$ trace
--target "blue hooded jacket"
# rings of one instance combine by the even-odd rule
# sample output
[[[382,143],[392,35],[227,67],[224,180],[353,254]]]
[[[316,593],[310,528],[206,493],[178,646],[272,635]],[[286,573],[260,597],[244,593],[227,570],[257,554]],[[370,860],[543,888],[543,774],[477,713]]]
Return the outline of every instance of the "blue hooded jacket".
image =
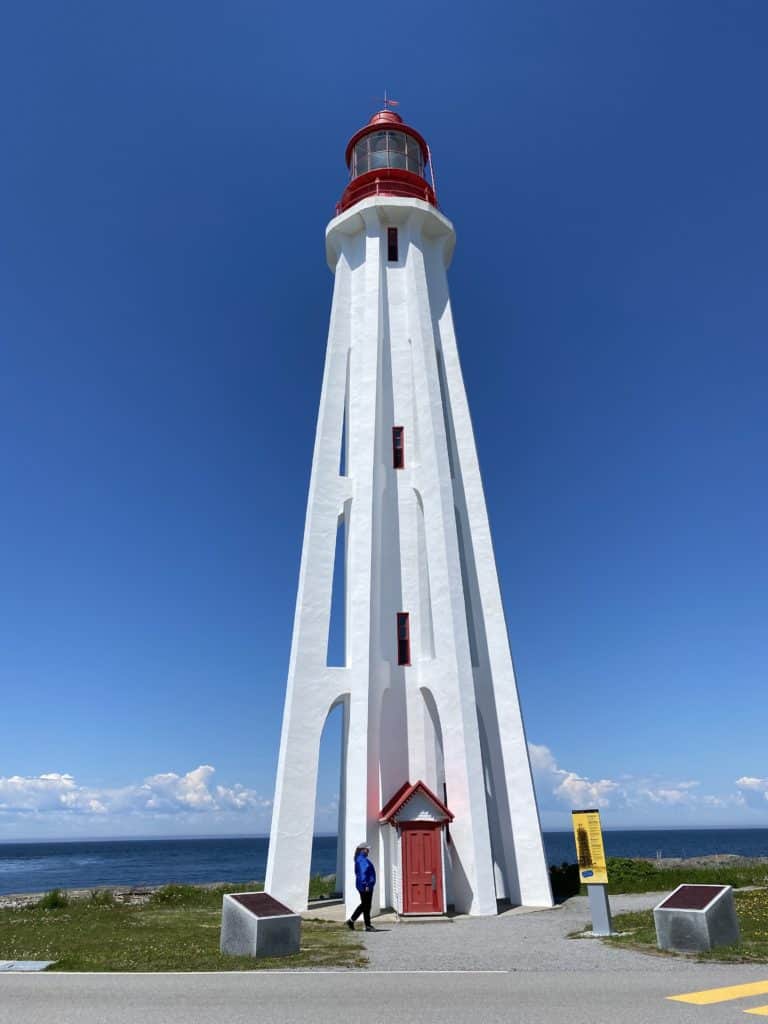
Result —
[[[360,850],[356,855],[355,861],[356,888],[360,892],[370,889],[372,890],[375,885],[376,879],[376,873],[373,865],[364,851]]]

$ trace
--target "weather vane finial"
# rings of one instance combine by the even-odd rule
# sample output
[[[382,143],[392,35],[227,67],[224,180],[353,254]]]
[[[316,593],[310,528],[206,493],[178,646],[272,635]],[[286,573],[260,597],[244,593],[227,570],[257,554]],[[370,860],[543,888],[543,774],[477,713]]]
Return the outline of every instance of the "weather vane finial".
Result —
[[[384,92],[383,104],[385,109],[389,109],[393,107],[399,106],[399,101],[389,98],[386,88]]]

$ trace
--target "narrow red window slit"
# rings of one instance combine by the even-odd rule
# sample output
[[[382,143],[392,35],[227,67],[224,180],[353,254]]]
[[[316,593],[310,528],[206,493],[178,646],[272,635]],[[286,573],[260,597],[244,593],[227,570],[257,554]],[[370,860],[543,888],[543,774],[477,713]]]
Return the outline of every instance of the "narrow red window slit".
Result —
[[[398,665],[411,665],[410,648],[409,613],[405,612],[397,613],[397,639]]]
[[[405,464],[404,459],[404,427],[400,426],[396,426],[392,428],[393,442],[393,467],[396,469],[403,469]]]
[[[388,258],[388,262],[398,262],[398,229],[390,226],[387,230]]]

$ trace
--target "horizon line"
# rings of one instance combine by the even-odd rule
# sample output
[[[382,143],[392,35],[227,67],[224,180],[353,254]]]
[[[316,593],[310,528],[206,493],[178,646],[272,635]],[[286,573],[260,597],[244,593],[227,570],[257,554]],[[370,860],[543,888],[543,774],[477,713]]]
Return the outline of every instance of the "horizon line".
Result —
[[[101,836],[86,835],[82,836],[12,837],[0,837],[0,844],[30,844],[96,842],[121,842],[186,841],[248,839],[270,839],[269,833],[227,833],[225,834],[162,834],[158,835],[146,834]],[[760,825],[693,825],[685,826],[651,825],[608,827],[603,827],[602,832],[637,832],[744,831],[768,830],[768,823]],[[572,834],[572,828],[541,828],[542,835],[553,834]],[[314,832],[312,838],[338,838],[338,832]]]

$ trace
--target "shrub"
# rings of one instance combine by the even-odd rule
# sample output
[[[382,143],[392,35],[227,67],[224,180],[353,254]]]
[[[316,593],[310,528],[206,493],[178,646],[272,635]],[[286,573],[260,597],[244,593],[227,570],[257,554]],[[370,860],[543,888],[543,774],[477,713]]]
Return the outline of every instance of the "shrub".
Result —
[[[90,892],[89,901],[91,905],[96,906],[109,907],[114,906],[115,900],[113,892],[109,890],[101,890],[97,889]]]
[[[655,891],[669,891],[681,884],[709,884],[730,885],[737,888],[749,885],[765,886],[768,869],[764,863],[702,867],[681,866],[667,867],[657,867],[653,862],[621,858],[608,858],[609,893],[635,893]]]
[[[48,910],[52,910],[65,908],[69,906],[69,898],[66,893],[57,888],[46,893],[35,905],[38,909]]]
[[[577,864],[569,864],[564,862],[559,866],[552,865],[549,870],[553,896],[557,900],[564,900],[578,894],[580,890],[579,868]]]
[[[223,894],[228,893],[262,891],[263,883],[249,882],[233,884],[229,883],[215,886],[171,884],[167,885],[152,892],[149,900],[150,904],[155,905],[197,907],[215,906],[219,904]]]
[[[210,901],[209,891],[203,888],[191,885],[169,884],[153,892],[150,897],[150,903],[175,906],[204,904]]]
[[[660,871],[651,862],[629,858],[616,858],[608,857],[607,862],[609,893],[636,893],[656,890],[665,888],[665,883],[660,877]]]
[[[736,888],[747,886],[764,886],[768,884],[768,865],[764,863],[704,867],[700,868],[684,866],[658,867],[652,861],[629,858],[607,857],[608,889],[609,894],[619,894],[670,891],[681,884],[709,884],[730,885]],[[564,863],[560,866],[551,866],[549,870],[554,899],[562,900],[587,891],[580,884],[578,865]]]
[[[309,899],[314,900],[328,898],[336,891],[336,875],[330,876],[315,875],[310,878],[309,887]]]

